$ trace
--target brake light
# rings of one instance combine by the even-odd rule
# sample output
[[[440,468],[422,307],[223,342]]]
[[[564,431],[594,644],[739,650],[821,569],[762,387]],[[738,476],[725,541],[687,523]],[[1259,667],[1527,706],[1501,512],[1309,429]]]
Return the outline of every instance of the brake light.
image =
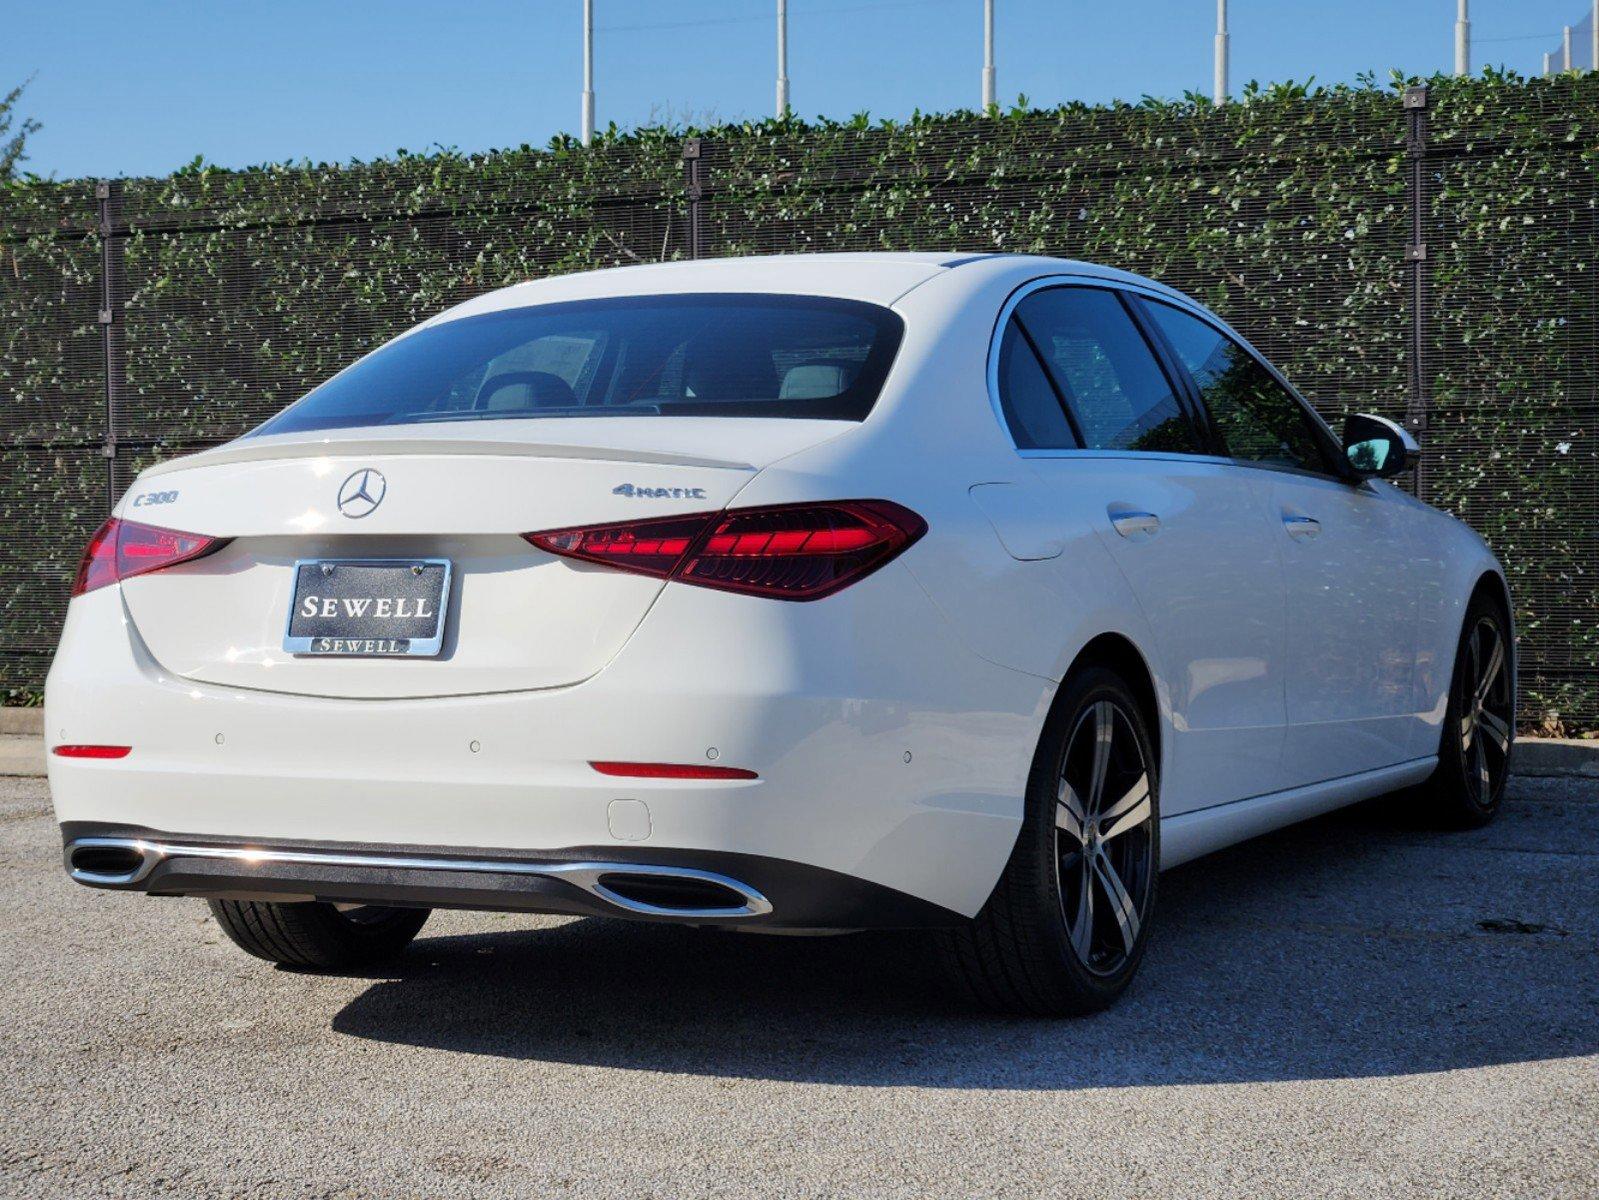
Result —
[[[928,525],[917,514],[891,501],[852,500],[734,509],[722,512],[571,528],[523,535],[530,543],[550,553],[699,586],[773,598],[804,601],[826,597],[870,574],[905,550],[925,533]]]
[[[221,547],[225,540],[122,520],[113,517],[107,520],[90,539],[79,566],[71,593],[74,597],[110,584],[199,558]]]

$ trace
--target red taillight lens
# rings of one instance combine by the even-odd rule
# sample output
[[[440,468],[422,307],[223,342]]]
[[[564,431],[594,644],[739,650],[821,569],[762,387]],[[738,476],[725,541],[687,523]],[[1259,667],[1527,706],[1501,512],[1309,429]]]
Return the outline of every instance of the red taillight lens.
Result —
[[[600,563],[639,573],[664,577],[670,574],[695,540],[703,533],[711,515],[699,514],[687,517],[620,523],[523,535],[532,544],[553,554]]]
[[[853,500],[728,510],[720,513],[573,528],[523,535],[534,545],[551,553],[696,585],[780,599],[813,600],[827,596],[868,575],[906,549],[926,532],[926,522],[910,510],[885,500]]]
[[[198,558],[219,548],[225,540],[110,518],[92,536],[80,563],[71,594],[77,596],[100,587]]]
[[[693,547],[673,577],[689,583],[733,591],[794,600],[812,600],[832,594],[884,565],[925,533],[927,524],[913,512],[887,501],[865,500],[733,510],[714,517],[702,543]]]

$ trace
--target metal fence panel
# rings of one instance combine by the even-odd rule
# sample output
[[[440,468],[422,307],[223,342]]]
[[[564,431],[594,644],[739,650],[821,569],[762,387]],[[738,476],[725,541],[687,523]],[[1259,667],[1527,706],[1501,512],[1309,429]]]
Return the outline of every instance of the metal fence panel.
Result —
[[[1599,723],[1599,309],[1593,128],[1599,117],[1599,77],[1565,76],[1553,81],[1433,80],[1425,95],[1358,89],[1312,94],[1285,87],[1231,106],[1149,105],[920,119],[900,125],[786,123],[723,129],[689,140],[658,130],[577,147],[315,167],[184,171],[170,178],[28,186],[0,196],[0,486],[6,499],[0,553],[0,686],[27,693],[41,685],[78,551],[107,505],[147,463],[235,437],[392,334],[464,298],[518,280],[578,269],[701,255],[892,249],[1035,252],[1109,263],[1161,279],[1214,306],[1282,367],[1331,421],[1356,408],[1412,420],[1427,446],[1422,496],[1464,517],[1488,538],[1510,568],[1522,635],[1524,715],[1554,710],[1576,725]]]
[[[1466,520],[1489,541],[1506,565],[1518,613],[1525,718],[1553,709],[1593,725],[1599,708],[1599,373],[1599,229],[1591,81],[1566,78],[1506,96],[1443,91],[1432,106],[1428,154],[1428,187],[1422,208],[1431,292],[1425,315],[1432,398],[1426,438],[1430,473],[1427,499]]]

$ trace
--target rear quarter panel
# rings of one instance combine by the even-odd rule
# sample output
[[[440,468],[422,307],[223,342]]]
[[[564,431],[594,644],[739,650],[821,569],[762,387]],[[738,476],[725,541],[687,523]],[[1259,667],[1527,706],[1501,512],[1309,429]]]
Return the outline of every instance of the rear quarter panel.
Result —
[[[1013,752],[1029,760],[1056,688],[1083,646],[1101,633],[1119,633],[1139,647],[1149,646],[1148,630],[1125,580],[1088,523],[1032,504],[1040,528],[1021,532],[1048,557],[1024,562],[1008,552],[994,525],[970,494],[974,484],[1009,484],[1028,497],[1038,497],[1036,479],[997,422],[987,394],[987,357],[998,311],[1013,289],[1039,272],[998,261],[957,268],[907,294],[894,306],[907,321],[904,340],[879,402],[863,424],[825,444],[807,448],[767,466],[738,496],[740,506],[821,498],[880,497],[906,504],[928,521],[928,533],[901,560],[962,643],[983,660],[1037,678],[1041,702],[1034,727]],[[1169,722],[1166,690],[1156,679],[1163,726]]]

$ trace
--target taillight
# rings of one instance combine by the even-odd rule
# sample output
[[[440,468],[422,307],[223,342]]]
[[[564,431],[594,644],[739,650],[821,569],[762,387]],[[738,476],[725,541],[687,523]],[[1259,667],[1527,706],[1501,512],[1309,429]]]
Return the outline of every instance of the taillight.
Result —
[[[629,522],[522,535],[532,544],[551,553],[609,565],[638,573],[668,577],[701,533],[712,515],[699,514],[687,517]]]
[[[150,526],[114,518],[107,519],[91,538],[80,563],[71,594],[77,596],[100,587],[198,558],[219,548],[226,540]]]
[[[853,500],[735,509],[722,512],[562,529],[523,535],[533,545],[554,554],[690,584],[772,598],[806,601],[825,597],[865,577],[898,555],[926,532],[926,522],[912,511],[885,500]]]

